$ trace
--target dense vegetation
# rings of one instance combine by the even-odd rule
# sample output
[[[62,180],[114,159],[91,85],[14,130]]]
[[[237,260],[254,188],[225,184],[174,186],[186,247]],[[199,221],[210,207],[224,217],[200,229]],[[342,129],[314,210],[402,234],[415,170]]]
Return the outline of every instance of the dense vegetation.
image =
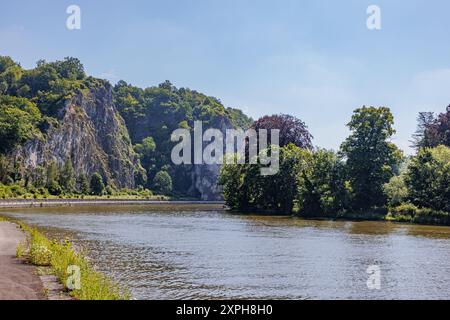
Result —
[[[52,241],[36,229],[27,226],[19,222],[19,224],[27,233],[27,239],[25,243],[22,243],[17,247],[16,254],[18,258],[26,259],[31,263],[37,266],[47,268],[39,270],[41,272],[54,274],[72,297],[78,300],[128,300],[132,297],[128,291],[122,289],[108,277],[101,273],[95,270],[91,263],[79,252],[75,251],[71,243],[67,240],[62,243],[57,241]],[[79,287],[72,288],[68,287],[68,280],[71,275],[70,271],[73,266],[79,267]]]
[[[191,174],[192,166],[176,166],[172,164],[170,157],[174,144],[170,139],[171,132],[179,128],[192,129],[195,120],[203,121],[203,127],[222,128],[236,127],[247,128],[252,124],[252,120],[243,114],[239,109],[225,108],[217,98],[207,96],[196,91],[185,88],[177,88],[167,81],[156,87],[151,87],[143,89],[131,85],[120,80],[114,88],[114,95],[115,103],[126,123],[136,151],[140,157],[141,163],[147,172],[147,187],[157,190],[165,190],[177,194],[181,194],[187,190],[191,183]],[[165,184],[165,188],[161,189],[160,182],[163,176],[172,182]]]
[[[424,111],[418,115],[418,128],[412,139],[417,152],[413,157],[405,158],[400,150],[390,141],[395,132],[393,116],[388,108],[364,107],[356,109],[348,125],[351,132],[337,152],[313,147],[312,136],[304,122],[292,116],[280,114],[262,117],[255,122],[237,109],[225,107],[220,100],[186,88],[177,88],[167,81],[157,86],[141,89],[120,80],[111,90],[112,100],[125,122],[127,135],[123,136],[132,145],[131,152],[140,159],[136,165],[145,169],[135,176],[136,190],[120,189],[105,178],[105,172],[84,173],[75,171],[71,157],[59,162],[52,161],[30,169],[11,156],[16,149],[31,139],[45,140],[50,127],[58,126],[61,120],[61,111],[69,99],[97,87],[107,86],[107,81],[87,76],[78,58],[68,58],[54,62],[39,61],[34,69],[26,70],[10,58],[0,56],[0,198],[20,197],[79,196],[124,196],[131,195],[149,198],[154,193],[184,197],[193,184],[192,178],[195,168],[190,165],[173,165],[170,159],[171,150],[175,143],[171,141],[171,132],[178,128],[193,129],[194,121],[201,120],[204,126],[225,129],[235,127],[260,129],[280,129],[280,170],[275,176],[261,176],[260,171],[262,164],[224,165],[219,178],[227,204],[234,210],[290,214],[294,212],[305,217],[354,217],[366,219],[385,217],[387,212],[390,219],[432,223],[447,223],[450,210],[450,108],[438,115]]]
[[[260,164],[252,165],[238,165],[228,164],[222,167],[220,181],[224,188],[224,196],[228,206],[235,210],[250,212],[261,212],[279,214],[297,214],[304,217],[327,218],[389,219],[412,222],[435,224],[450,224],[450,159],[449,128],[450,110],[426,122],[422,120],[431,118],[422,113],[419,117],[418,130],[414,136],[415,143],[419,152],[413,157],[405,158],[402,153],[389,139],[396,132],[393,128],[394,120],[389,108],[362,107],[354,111],[352,118],[348,125],[351,131],[350,135],[342,144],[339,152],[320,149],[312,149],[305,145],[296,145],[294,141],[280,147],[280,169],[276,175],[264,177],[259,174]],[[280,137],[280,141],[292,140],[289,136]],[[303,122],[299,120],[290,123],[293,127]],[[290,130],[285,127],[285,132],[292,132],[297,129]]]
[[[174,144],[170,139],[171,132],[178,128],[192,128],[194,120],[202,120],[203,124],[223,128],[238,126],[248,128],[253,122],[238,109],[227,108],[217,99],[186,88],[177,89],[168,80],[158,86],[142,89],[119,80],[112,93],[115,105],[125,121],[134,149],[146,171],[145,176],[135,176],[137,190],[118,189],[106,179],[105,174],[99,171],[88,176],[83,172],[74,172],[71,158],[63,163],[51,162],[30,171],[11,157],[11,152],[32,138],[45,139],[50,124],[57,126],[61,118],[61,112],[67,99],[87,91],[95,86],[104,85],[106,81],[87,76],[80,61],[74,57],[54,62],[39,61],[34,69],[26,70],[9,58],[0,55],[0,198],[24,196],[42,197],[68,195],[103,195],[117,196],[130,194],[148,196],[152,194],[149,189],[162,194],[185,196],[192,183],[192,166],[173,166],[170,159],[171,150]]]

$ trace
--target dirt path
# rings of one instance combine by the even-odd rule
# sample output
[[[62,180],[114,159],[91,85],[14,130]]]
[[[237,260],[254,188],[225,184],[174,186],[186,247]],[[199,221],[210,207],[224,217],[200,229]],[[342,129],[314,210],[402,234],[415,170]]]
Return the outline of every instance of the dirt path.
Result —
[[[35,272],[36,268],[21,261],[15,258],[16,248],[19,243],[25,239],[24,233],[20,231],[14,223],[0,221],[0,300],[40,300],[45,299],[42,283],[39,277]]]

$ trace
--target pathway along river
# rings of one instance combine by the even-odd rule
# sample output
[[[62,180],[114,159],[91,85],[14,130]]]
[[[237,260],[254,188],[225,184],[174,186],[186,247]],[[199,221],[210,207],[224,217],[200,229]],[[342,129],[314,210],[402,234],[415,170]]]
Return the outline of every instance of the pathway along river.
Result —
[[[48,233],[59,238],[72,237],[77,245],[84,247],[99,269],[131,289],[133,296],[138,299],[225,299],[244,298],[309,299],[450,299],[450,228],[399,224],[380,222],[350,222],[308,221],[287,217],[271,217],[232,215],[221,210],[194,206],[167,206],[101,207],[90,207],[10,209],[0,209],[0,214],[18,218],[29,224],[41,227]],[[381,290],[370,290],[367,286],[367,268],[372,265],[380,266],[381,273]]]

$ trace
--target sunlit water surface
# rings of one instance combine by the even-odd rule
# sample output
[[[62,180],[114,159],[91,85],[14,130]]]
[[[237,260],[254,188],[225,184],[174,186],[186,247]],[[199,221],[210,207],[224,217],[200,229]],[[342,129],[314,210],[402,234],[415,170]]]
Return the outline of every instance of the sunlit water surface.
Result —
[[[27,223],[40,227],[51,236],[58,238],[71,237],[78,247],[83,247],[99,269],[130,289],[135,299],[233,299],[237,298],[304,299],[450,299],[450,228],[397,224],[381,222],[352,222],[308,221],[287,217],[271,217],[232,215],[218,209],[192,206],[136,207],[83,207],[61,208],[3,209],[0,213],[18,218]],[[381,272],[381,290],[370,290],[366,284],[370,276],[366,271],[370,265],[379,265]]]

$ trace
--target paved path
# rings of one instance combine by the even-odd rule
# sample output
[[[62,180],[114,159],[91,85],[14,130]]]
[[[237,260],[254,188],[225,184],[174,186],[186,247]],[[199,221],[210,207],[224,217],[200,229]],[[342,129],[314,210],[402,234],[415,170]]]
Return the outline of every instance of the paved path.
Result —
[[[40,300],[45,299],[43,288],[39,276],[35,274],[36,269],[34,266],[28,265],[21,261],[15,258],[16,248],[19,243],[25,239],[24,233],[20,231],[14,223],[0,221],[0,300]]]

